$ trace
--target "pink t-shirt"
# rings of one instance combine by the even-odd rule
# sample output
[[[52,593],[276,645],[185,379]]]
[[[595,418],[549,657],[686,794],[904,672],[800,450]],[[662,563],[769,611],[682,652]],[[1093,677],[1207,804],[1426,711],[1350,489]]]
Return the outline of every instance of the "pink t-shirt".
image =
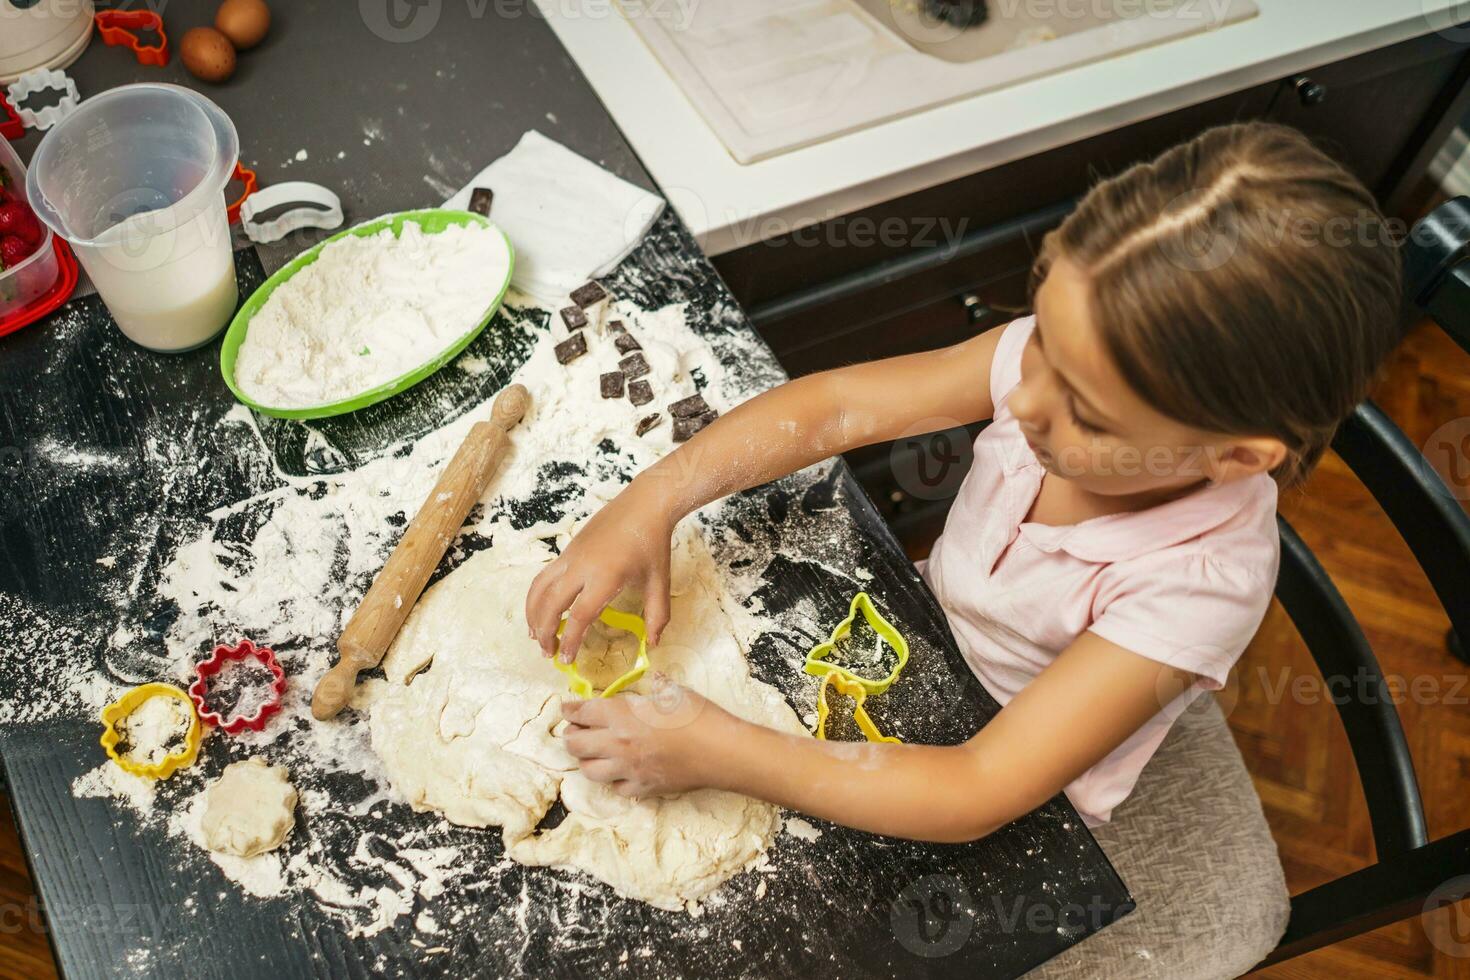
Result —
[[[1265,474],[1209,488],[1145,511],[1099,517],[1066,527],[1024,522],[1039,491],[1045,471],[1026,442],[1006,402],[1020,380],[1023,349],[1035,326],[1030,316],[1006,326],[990,372],[995,418],[975,441],[975,459],[922,573],[944,609],[961,651],[983,685],[1003,706],[1086,630],[1140,655],[1199,675],[1197,686],[1171,702],[1119,747],[1066,788],[1067,795],[1089,825],[1103,824],[1128,793],[1175,719],[1203,689],[1219,689],[1260,624],[1272,596],[1279,557],[1275,482]]]

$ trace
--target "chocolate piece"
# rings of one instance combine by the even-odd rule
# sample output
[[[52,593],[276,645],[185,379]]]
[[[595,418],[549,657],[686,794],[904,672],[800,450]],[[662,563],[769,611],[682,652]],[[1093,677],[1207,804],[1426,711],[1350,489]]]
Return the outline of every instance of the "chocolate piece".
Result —
[[[641,344],[629,333],[624,332],[615,335],[614,340],[615,345],[620,354],[629,354],[635,351],[641,350]]]
[[[670,404],[668,408],[670,414],[676,418],[684,418],[702,415],[712,411],[700,393]]]
[[[584,309],[606,298],[609,294],[601,285],[595,282],[589,282],[571,292],[570,297],[578,307]]]
[[[619,361],[619,367],[629,380],[641,378],[650,373],[651,368],[642,353],[633,353]]]
[[[469,204],[468,210],[488,218],[494,194],[491,189],[483,187],[475,187],[472,192]]]
[[[586,327],[588,323],[588,318],[582,310],[575,306],[570,306],[558,311],[568,330],[575,331]]]
[[[675,442],[683,442],[687,441],[717,418],[719,414],[712,410],[701,415],[674,419],[673,438]]]
[[[662,420],[662,416],[657,413],[640,419],[635,428],[635,434],[641,436],[658,426]]]
[[[559,363],[564,365],[587,353],[588,348],[585,334],[579,332],[573,334],[570,338],[555,346],[554,350],[555,356]]]
[[[647,404],[653,400],[653,394],[650,384],[644,380],[635,380],[628,384],[628,398],[634,406],[641,406]]]
[[[627,332],[624,321],[620,320],[612,320],[607,325],[608,332],[615,334],[623,334]]]
[[[600,382],[601,396],[605,399],[614,399],[623,397],[625,386],[625,377],[621,371],[600,374]]]

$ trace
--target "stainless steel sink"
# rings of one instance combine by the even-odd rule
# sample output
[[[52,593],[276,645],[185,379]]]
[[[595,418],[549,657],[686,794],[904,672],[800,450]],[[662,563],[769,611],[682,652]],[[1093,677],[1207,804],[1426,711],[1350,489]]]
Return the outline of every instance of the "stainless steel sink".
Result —
[[[927,0],[703,0],[669,3],[620,0],[622,11],[739,163],[747,163],[938,105],[1214,29],[1256,15],[1255,0],[989,0],[989,19],[977,26],[960,29],[920,7]]]

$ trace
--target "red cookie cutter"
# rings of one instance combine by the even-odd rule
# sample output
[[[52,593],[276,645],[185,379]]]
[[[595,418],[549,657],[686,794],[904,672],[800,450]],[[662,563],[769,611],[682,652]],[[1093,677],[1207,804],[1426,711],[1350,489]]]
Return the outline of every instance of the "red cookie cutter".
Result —
[[[151,10],[107,10],[95,14],[95,22],[104,44],[111,46],[125,46],[131,49],[140,65],[162,67],[167,65],[170,57],[169,46],[161,15]],[[159,43],[152,45],[144,44],[136,32],[137,28],[151,30],[157,34]]]
[[[0,90],[0,136],[8,140],[18,140],[24,136],[25,128],[24,124],[18,113],[8,100],[4,92]]]
[[[285,672],[280,666],[272,650],[266,647],[257,647],[247,638],[235,646],[217,645],[210,657],[195,666],[197,678],[187,691],[203,721],[233,735],[246,730],[261,731],[269,718],[279,711],[287,683]],[[274,676],[270,689],[273,695],[251,716],[235,716],[227,722],[216,712],[207,707],[208,680],[222,671],[227,661],[242,661],[250,656],[268,668]]]
[[[228,207],[228,219],[231,224],[238,224],[240,220],[240,212],[244,202],[258,189],[258,181],[256,173],[237,162],[231,181],[240,182],[243,186],[242,192],[238,199],[231,203]]]

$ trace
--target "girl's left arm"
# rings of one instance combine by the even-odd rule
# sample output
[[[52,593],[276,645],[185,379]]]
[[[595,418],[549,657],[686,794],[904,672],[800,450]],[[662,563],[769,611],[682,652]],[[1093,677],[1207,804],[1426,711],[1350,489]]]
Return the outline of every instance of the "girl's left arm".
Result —
[[[731,790],[840,824],[882,835],[942,842],[960,842],[981,838],[1041,805],[1117,747],[1194,682],[1196,676],[1133,653],[1094,634],[1085,633],[970,740],[958,746],[834,743],[779,732],[740,720],[690,691],[673,688],[653,697],[632,696],[565,703],[566,743],[587,777],[631,796],[659,795],[703,787]]]

